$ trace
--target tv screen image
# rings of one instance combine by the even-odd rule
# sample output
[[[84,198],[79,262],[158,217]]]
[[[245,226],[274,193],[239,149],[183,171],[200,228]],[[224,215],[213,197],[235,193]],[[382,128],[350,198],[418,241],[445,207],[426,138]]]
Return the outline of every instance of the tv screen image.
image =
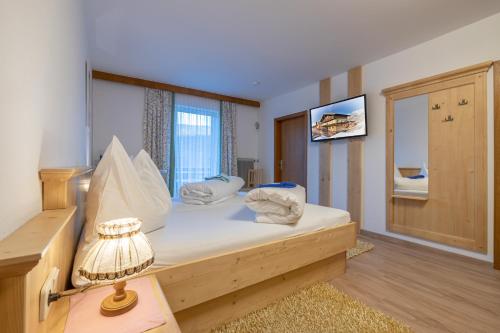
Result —
[[[317,141],[332,140],[352,137],[367,136],[366,111],[366,95],[359,96],[336,102],[326,105],[310,109],[311,137],[311,141]]]

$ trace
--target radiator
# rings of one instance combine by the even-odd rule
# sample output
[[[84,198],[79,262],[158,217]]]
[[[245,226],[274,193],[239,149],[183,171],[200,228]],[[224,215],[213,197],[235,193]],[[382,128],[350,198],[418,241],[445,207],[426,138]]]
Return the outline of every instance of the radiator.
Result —
[[[254,165],[256,161],[255,159],[247,158],[238,158],[237,161],[237,172],[238,176],[242,178],[245,182],[245,183],[244,187],[247,188],[248,186],[248,176],[249,170],[254,169]]]

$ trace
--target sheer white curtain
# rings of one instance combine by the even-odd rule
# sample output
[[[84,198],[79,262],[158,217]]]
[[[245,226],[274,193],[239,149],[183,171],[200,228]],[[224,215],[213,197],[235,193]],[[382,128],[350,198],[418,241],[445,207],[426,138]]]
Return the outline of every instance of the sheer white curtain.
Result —
[[[174,148],[175,152],[174,159],[175,166],[174,170],[174,196],[179,197],[179,189],[184,183],[189,182],[201,181],[206,177],[215,175],[220,173],[221,161],[221,128],[220,105],[220,101],[180,94],[176,94],[174,98]]]

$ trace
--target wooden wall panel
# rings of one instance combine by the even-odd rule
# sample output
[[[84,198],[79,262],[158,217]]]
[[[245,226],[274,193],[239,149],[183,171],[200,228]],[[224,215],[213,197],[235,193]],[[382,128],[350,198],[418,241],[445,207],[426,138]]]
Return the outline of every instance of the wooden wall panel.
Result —
[[[331,207],[333,202],[332,199],[332,179],[333,169],[332,171],[333,163],[333,146],[332,141],[320,142],[319,163],[319,204],[323,206]],[[323,105],[331,102],[331,78],[327,78],[320,81],[320,104]]]
[[[4,332],[21,333],[25,332],[26,323],[25,320],[24,315],[26,307],[25,296],[26,282],[25,276],[15,276],[2,279],[0,279],[0,317],[2,328],[0,331]]]
[[[362,229],[363,223],[363,190],[364,174],[363,170],[364,160],[364,138],[350,138],[348,145],[348,211],[350,212],[352,220],[359,221],[358,227]],[[348,71],[348,96],[351,97],[357,96],[362,94],[362,67],[358,66]]]
[[[500,269],[500,61],[496,61],[494,64],[494,269]]]
[[[0,321],[7,332],[51,332],[56,317],[50,315],[54,313],[53,307],[46,321],[39,321],[39,306],[40,290],[52,267],[59,267],[58,290],[63,290],[68,287],[74,255],[83,223],[85,205],[86,191],[91,170],[87,168],[68,168],[64,169],[46,169],[40,171],[40,177],[43,183],[43,201],[45,210],[26,223],[4,239],[0,241]],[[52,209],[56,207],[61,209]]]

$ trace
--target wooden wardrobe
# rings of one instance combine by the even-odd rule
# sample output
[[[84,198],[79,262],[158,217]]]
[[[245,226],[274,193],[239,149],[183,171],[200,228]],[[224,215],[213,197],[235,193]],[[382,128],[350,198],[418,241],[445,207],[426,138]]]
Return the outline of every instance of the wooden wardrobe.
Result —
[[[482,253],[487,253],[487,142],[486,75],[493,62],[483,63],[383,90],[386,97],[387,115],[387,168],[386,196],[387,204],[387,227],[389,231],[417,237]],[[428,193],[426,198],[394,195],[394,103],[399,100],[425,94],[428,98]]]

